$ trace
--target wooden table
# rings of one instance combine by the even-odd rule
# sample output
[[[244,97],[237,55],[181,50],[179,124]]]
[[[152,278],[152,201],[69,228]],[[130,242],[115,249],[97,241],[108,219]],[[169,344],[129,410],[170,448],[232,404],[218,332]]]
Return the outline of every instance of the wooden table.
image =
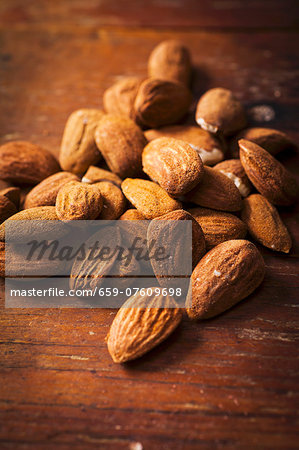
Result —
[[[297,240],[289,257],[263,250],[267,268],[267,276],[261,288],[250,298],[217,319],[194,324],[186,319],[172,337],[145,357],[126,366],[114,365],[107,351],[104,339],[115,314],[115,310],[42,310],[2,309],[1,317],[0,449],[113,449],[147,450],[232,448],[237,449],[298,449],[296,429],[296,407],[298,403],[298,321],[296,315],[298,304]],[[27,139],[47,147],[57,154],[66,117],[76,108],[101,106],[103,91],[123,75],[145,75],[147,59],[152,47],[163,39],[175,37],[181,39],[190,47],[196,69],[193,90],[197,97],[208,88],[218,86],[230,87],[249,109],[257,105],[269,105],[276,115],[270,122],[256,122],[263,126],[273,126],[288,132],[295,139],[299,140],[296,89],[298,42],[295,1],[247,2],[240,0],[227,1],[165,0],[136,1],[82,0],[66,1],[2,0],[0,7],[1,39],[1,142],[16,139]],[[295,207],[281,211],[294,240],[298,237]],[[297,160],[295,153],[280,157],[294,171]]]

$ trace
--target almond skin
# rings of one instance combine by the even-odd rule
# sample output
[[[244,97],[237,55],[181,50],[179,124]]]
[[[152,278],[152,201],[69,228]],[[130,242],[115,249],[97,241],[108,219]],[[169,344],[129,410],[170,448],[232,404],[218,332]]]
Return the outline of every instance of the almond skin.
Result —
[[[191,67],[191,59],[189,51],[181,42],[174,40],[167,40],[158,44],[151,53],[148,63],[148,71],[149,77],[168,80],[182,83],[188,85],[190,82],[192,68]]]
[[[0,196],[4,196],[14,204],[17,209],[19,208],[20,202],[21,191],[20,188],[14,187],[8,187],[8,188],[0,190]]]
[[[114,84],[104,92],[103,99],[103,103],[105,111],[110,114],[117,115],[124,115],[130,118],[134,118],[134,104],[137,93],[142,80],[137,77],[126,77],[122,79]]]
[[[26,209],[41,206],[55,206],[56,198],[60,188],[70,181],[79,181],[79,178],[75,175],[69,172],[58,172],[44,180],[32,189],[27,195],[24,204],[24,209]]]
[[[80,109],[73,112],[68,119],[66,123],[63,135],[60,152],[59,159],[62,169],[73,173],[77,175],[82,175],[88,168],[91,165],[97,164],[101,160],[101,155],[96,146],[94,136],[95,130],[100,120],[104,115],[103,110],[93,109]]]
[[[63,221],[76,220],[93,220],[97,218],[102,210],[103,200],[99,189],[93,185],[88,184],[75,181],[70,181],[59,190],[56,200],[56,212],[59,219]]]
[[[83,177],[81,181],[84,182],[93,184],[94,183],[104,181],[110,181],[114,183],[116,185],[120,187],[122,182],[122,179],[112,172],[109,171],[95,166],[90,166],[87,171]]]
[[[182,140],[188,143],[193,149],[197,151],[204,165],[213,165],[223,160],[224,156],[224,151],[217,137],[197,126],[185,125],[171,125],[155,129],[151,129],[144,132],[145,136],[149,142],[150,141],[162,137],[170,137]]]
[[[103,201],[103,206],[100,214],[97,219],[106,220],[113,220],[118,219],[125,209],[126,205],[126,199],[123,194],[120,188],[113,183],[109,181],[102,181],[91,185],[97,187],[100,191]]]
[[[152,180],[156,182],[170,194],[176,197],[188,192],[197,185],[203,175],[203,164],[197,152],[188,144],[184,141],[167,137],[163,137],[151,141],[145,148],[142,155],[143,170]]]
[[[239,141],[240,151],[240,160],[248,177],[256,189],[273,204],[277,205],[288,206],[295,202],[298,196],[298,185],[294,176],[279,162],[265,150],[256,144],[243,139]]]
[[[232,214],[220,211],[218,211],[206,208],[192,208],[188,210],[201,227],[205,237],[207,249],[210,249],[223,242],[234,239],[244,239],[247,233],[247,228],[244,222],[243,222],[237,217]]]
[[[214,166],[214,170],[218,170],[232,180],[242,196],[242,197],[246,197],[251,193],[252,186],[239,159],[232,159],[228,160],[225,160]]]
[[[146,219],[153,219],[174,210],[181,209],[181,203],[170,197],[164,189],[155,183],[147,180],[126,178],[122,184],[122,190],[127,199],[144,215]]]
[[[186,200],[200,206],[207,207],[218,210],[229,211],[237,211],[241,209],[242,203],[241,195],[233,182],[227,176],[216,170],[206,166],[204,166],[204,174],[199,184],[191,191],[185,195]]]
[[[142,172],[142,152],[147,142],[141,129],[130,119],[123,116],[106,115],[100,122],[96,130],[95,135],[96,143],[111,171],[118,175],[121,178],[137,176]]]
[[[191,278],[191,286],[186,303],[187,313],[191,319],[208,319],[222,313],[233,306],[240,301],[248,296],[260,285],[263,280],[265,272],[265,265],[262,257],[255,245],[248,241],[244,240],[232,240],[220,244],[208,252],[199,262],[193,272]]]
[[[190,92],[183,84],[159,79],[151,78],[144,81],[139,88],[135,101],[134,107],[135,115],[135,119],[138,124],[143,127],[153,128],[157,128],[164,125],[169,125],[177,122],[185,116],[190,106],[192,97]]]
[[[204,129],[213,133],[220,133],[226,136],[233,134],[246,126],[247,122],[245,111],[243,107],[230,90],[222,88],[214,88],[207,91],[198,101],[196,112],[196,122]]]
[[[119,220],[146,220],[145,216],[139,211],[136,209],[128,209],[127,211],[120,216]]]
[[[137,358],[143,355],[155,347],[169,336],[181,322],[182,316],[182,310],[175,307],[175,301],[170,297],[163,297],[162,295],[142,296],[138,294],[128,299],[119,310],[113,321],[106,339],[109,352],[114,362],[119,363],[123,363]]]
[[[288,253],[290,250],[292,245],[291,238],[286,227],[283,223],[277,210],[266,198],[259,194],[253,194],[243,200],[242,219],[247,225],[249,232],[253,238],[266,247],[272,250]]]
[[[27,184],[30,185],[34,185],[40,182],[44,179],[60,170],[59,164],[51,153],[44,149],[27,141],[13,141],[5,144],[0,147],[0,179],[19,185]]]
[[[17,210],[15,204],[9,200],[6,196],[2,195],[0,195],[0,223],[4,222],[6,220],[11,216],[17,213]]]

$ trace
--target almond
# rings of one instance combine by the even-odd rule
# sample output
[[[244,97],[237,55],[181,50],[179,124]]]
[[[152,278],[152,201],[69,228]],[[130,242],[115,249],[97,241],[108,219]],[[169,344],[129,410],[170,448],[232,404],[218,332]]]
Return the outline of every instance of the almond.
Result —
[[[218,210],[229,211],[237,211],[241,209],[242,203],[241,195],[233,182],[226,176],[220,172],[207,166],[204,166],[204,174],[199,184],[191,191],[185,195],[187,201],[194,203],[200,206],[207,207]]]
[[[122,179],[112,172],[109,171],[95,166],[90,166],[81,181],[84,182],[93,184],[94,183],[104,181],[110,181],[114,183],[116,185],[120,187],[122,182]]]
[[[137,77],[125,77],[119,81],[114,84],[104,92],[103,99],[104,108],[107,113],[115,115],[124,115],[130,118],[134,118],[134,104],[137,93],[142,80]]]
[[[189,51],[181,42],[174,40],[166,40],[158,44],[151,53],[148,63],[148,71],[149,77],[168,80],[182,83],[188,85],[190,82],[192,68],[191,67],[191,59]]]
[[[242,220],[246,223],[251,236],[264,246],[273,250],[288,253],[292,245],[291,238],[286,227],[283,223],[277,210],[266,198],[259,194],[252,194],[243,201]]]
[[[4,222],[7,219],[11,216],[17,213],[17,210],[15,204],[9,200],[6,196],[2,195],[0,195],[0,223]]]
[[[247,198],[252,188],[252,186],[239,159],[231,159],[229,160],[225,160],[214,166],[214,170],[218,170],[232,180],[242,196]]]
[[[0,195],[3,196],[4,196],[13,203],[16,207],[18,209],[20,204],[20,200],[21,192],[20,188],[14,187],[7,187],[7,188],[0,190]]]
[[[101,155],[96,146],[94,136],[95,130],[100,120],[104,115],[103,110],[93,109],[80,109],[73,112],[68,119],[64,131],[61,146],[59,159],[61,166],[64,171],[68,171],[78,175],[82,175],[87,170],[90,165],[96,164],[101,160]]]
[[[139,175],[141,173],[142,169],[141,157],[143,149],[147,142],[141,129],[130,119],[123,116],[106,115],[100,122],[96,130],[95,137],[96,143],[102,154],[110,170],[122,178]]]
[[[145,216],[139,211],[136,209],[128,209],[126,212],[121,215],[119,219],[122,220],[146,220]]]
[[[28,184],[33,185],[39,183],[44,179],[60,170],[58,163],[53,155],[45,149],[26,141],[13,141],[5,144],[0,147],[0,179],[11,182],[17,185]]]
[[[118,219],[125,209],[126,205],[126,199],[123,194],[120,188],[113,183],[109,181],[102,181],[91,185],[99,189],[102,197],[103,202],[103,206],[100,214],[97,219],[106,220],[113,220]]]
[[[188,144],[184,141],[167,137],[161,137],[150,142],[145,148],[142,155],[143,170],[152,180],[156,182],[170,194],[176,197],[188,192],[198,184],[203,174],[203,164],[197,152]]]
[[[220,211],[218,211],[206,208],[190,208],[188,211],[200,225],[204,234],[207,248],[210,249],[223,242],[234,239],[241,239],[245,238],[247,232],[247,228],[244,222],[243,222],[237,217],[232,214]]]
[[[127,199],[148,219],[153,219],[174,210],[181,209],[181,203],[170,197],[165,190],[155,183],[147,180],[126,178],[122,184],[122,190]]]
[[[237,303],[251,294],[261,283],[264,277],[265,271],[265,265],[262,257],[255,245],[248,241],[244,240],[232,240],[222,243],[210,250],[199,262],[193,272],[191,278],[191,285],[186,303],[188,316],[193,319],[208,319],[222,313],[233,306]]]
[[[233,134],[246,126],[247,121],[244,109],[240,102],[238,101],[230,90],[222,88],[214,88],[207,91],[198,101],[196,112],[196,121],[203,129],[212,133],[220,133],[226,136]]]
[[[224,151],[217,137],[197,126],[185,125],[172,125],[159,128],[160,129],[151,129],[144,132],[145,136],[149,142],[150,141],[162,137],[170,137],[186,141],[193,149],[197,151],[204,165],[213,165],[223,160],[224,156]]]
[[[185,116],[189,108],[191,101],[191,93],[183,84],[159,79],[149,78],[151,79],[144,80],[139,89],[135,101],[134,107],[135,113],[135,119],[139,125],[144,127],[155,128],[165,125],[176,123]]]
[[[175,329],[181,321],[182,317],[182,310],[176,307],[174,300],[170,297],[164,297],[161,295],[151,295],[143,296],[138,293],[127,300],[119,310],[113,321],[106,339],[109,352],[114,362],[121,363],[138,358],[152,349],[167,338]],[[155,292],[154,286],[151,291]]]
[[[52,175],[44,180],[32,189],[27,195],[24,204],[25,209],[41,206],[55,206],[56,199],[59,189],[71,180],[75,181],[79,181],[79,178],[75,175],[69,172],[59,172],[53,175]]]
[[[239,141],[240,151],[240,159],[243,166],[248,177],[256,189],[273,204],[286,206],[294,203],[298,196],[298,185],[294,176],[279,162],[265,150],[256,144],[243,139]]]
[[[92,220],[97,218],[101,212],[103,204],[103,200],[99,189],[93,185],[88,184],[75,181],[70,181],[59,190],[56,200],[56,212],[59,219],[64,221],[75,220]]]

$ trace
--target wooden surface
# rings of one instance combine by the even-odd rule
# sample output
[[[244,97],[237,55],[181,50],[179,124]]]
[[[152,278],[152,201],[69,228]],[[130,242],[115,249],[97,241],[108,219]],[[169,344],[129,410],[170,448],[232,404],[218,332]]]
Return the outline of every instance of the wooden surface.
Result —
[[[296,243],[289,257],[263,250],[268,272],[265,281],[255,294],[222,316],[202,323],[192,323],[186,319],[170,339],[146,356],[126,366],[114,365],[107,351],[104,339],[115,314],[115,310],[2,310],[0,340],[0,449],[112,449],[147,450],[232,448],[237,449],[298,449],[298,317],[298,267],[296,260],[298,249],[297,215],[294,207],[281,212]],[[123,75],[145,75],[147,57],[155,44],[164,38],[177,37],[191,47],[195,69],[193,92],[197,97],[209,87],[222,86],[233,89],[249,110],[255,105],[269,105],[276,115],[270,122],[258,122],[262,126],[273,126],[288,132],[299,142],[296,89],[298,46],[296,2],[270,1],[259,2],[175,0],[139,2],[135,1],[40,1],[2,0],[0,8],[1,34],[1,106],[0,115],[1,143],[13,139],[28,139],[45,146],[57,154],[65,120],[75,108],[101,106],[102,91]],[[294,153],[280,157],[295,172],[298,159]]]

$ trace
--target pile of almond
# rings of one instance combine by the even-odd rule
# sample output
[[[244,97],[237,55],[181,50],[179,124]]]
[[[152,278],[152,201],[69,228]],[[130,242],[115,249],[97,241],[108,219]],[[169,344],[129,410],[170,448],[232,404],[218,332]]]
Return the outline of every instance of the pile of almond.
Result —
[[[190,86],[192,75],[192,66],[189,50],[178,41],[164,41],[154,48],[148,60],[148,78],[125,77],[105,91],[103,101],[104,109],[81,109],[72,113],[66,123],[60,150],[59,163],[50,152],[31,143],[22,141],[8,142],[0,147],[0,275],[5,276],[5,225],[7,221],[41,219],[66,221],[71,220],[191,220],[193,240],[193,270],[186,302],[186,312],[191,319],[207,319],[222,313],[252,293],[263,281],[265,270],[264,261],[258,249],[248,238],[274,251],[288,253],[292,245],[290,235],[279,214],[277,207],[291,205],[297,200],[298,188],[295,178],[275,157],[277,153],[296,146],[287,135],[277,130],[265,128],[248,128],[246,110],[230,90],[218,87],[209,90],[197,101],[194,124],[184,123],[192,101]],[[150,298],[139,294],[128,299],[116,315],[107,338],[108,349],[115,362],[124,362],[141,356],[165,339],[179,325],[184,309],[176,307],[175,299],[154,295]],[[24,199],[20,202],[21,186],[33,186]],[[72,283],[86,282],[77,274]],[[104,273],[109,269],[99,267],[97,272]]]

